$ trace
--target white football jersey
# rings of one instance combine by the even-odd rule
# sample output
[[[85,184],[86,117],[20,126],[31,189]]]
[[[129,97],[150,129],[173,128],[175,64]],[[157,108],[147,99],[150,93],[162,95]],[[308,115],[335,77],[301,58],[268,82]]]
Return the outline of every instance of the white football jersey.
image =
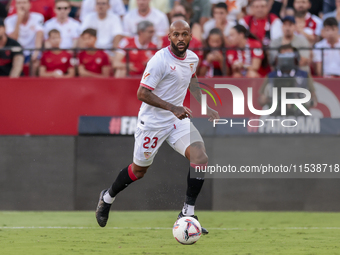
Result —
[[[65,49],[73,48],[73,40],[78,38],[80,35],[80,25],[81,27],[80,22],[77,21],[72,18],[68,17],[67,22],[66,22],[62,24],[58,22],[56,18],[53,18],[47,21],[44,25],[44,36],[46,41],[48,38],[48,34],[52,29],[56,29],[60,32],[61,36],[61,39],[60,48]]]
[[[44,21],[44,17],[41,13],[30,12],[28,21],[24,24],[20,24],[19,29],[19,36],[17,41],[18,41],[23,48],[31,49],[35,48],[35,44],[36,34],[39,31],[43,31],[43,27],[42,26]],[[15,14],[10,16],[5,19],[6,33],[10,35],[13,31],[14,32],[17,21],[17,14]]]
[[[177,106],[182,106],[192,77],[195,74],[199,59],[197,55],[190,50],[187,50],[185,57],[181,58],[177,57],[171,50],[169,46],[158,51],[149,61],[143,75],[140,85],[152,90],[153,93],[163,100]],[[178,119],[172,112],[156,107],[150,105],[143,102],[140,109],[138,117],[138,126],[143,129],[148,129],[152,130],[157,129],[164,129],[173,124]]]
[[[97,35],[96,48],[109,49],[113,48],[113,41],[115,36],[124,34],[122,25],[121,20],[119,16],[111,12],[107,12],[107,15],[105,19],[99,19],[98,14],[96,13],[92,13],[87,16],[86,17],[81,26],[81,32],[88,28],[92,28],[97,30]]]
[[[153,43],[157,45],[158,44],[157,37],[157,36],[161,37],[165,36],[168,32],[169,26],[169,22],[167,16],[162,12],[154,8],[150,8],[150,12],[145,16],[141,16],[138,11],[138,9],[134,9],[129,11],[124,17],[123,20],[123,28],[126,36],[131,37],[137,35],[137,27],[138,23],[139,23],[146,20],[151,22],[154,26],[155,31],[155,35],[153,39]]]

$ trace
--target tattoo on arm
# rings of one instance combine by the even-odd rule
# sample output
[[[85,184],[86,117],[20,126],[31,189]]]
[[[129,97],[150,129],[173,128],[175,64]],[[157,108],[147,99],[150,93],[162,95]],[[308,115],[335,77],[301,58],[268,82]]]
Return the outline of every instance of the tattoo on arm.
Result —
[[[167,110],[171,111],[171,112],[173,111],[175,106],[174,105],[163,100],[157,96],[150,90],[142,86],[139,88],[140,92],[137,92],[140,94],[139,99],[144,102],[150,105]]]
[[[196,75],[194,76],[196,77],[191,78],[191,79],[189,87],[190,92],[200,104],[201,102],[201,98],[202,94]]]

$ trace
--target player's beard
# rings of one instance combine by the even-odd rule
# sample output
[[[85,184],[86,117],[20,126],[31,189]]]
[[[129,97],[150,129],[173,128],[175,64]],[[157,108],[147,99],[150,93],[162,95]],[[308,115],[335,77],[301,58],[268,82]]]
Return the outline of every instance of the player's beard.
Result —
[[[295,11],[295,13],[296,17],[301,18],[305,17],[306,13],[307,15],[308,10],[304,10],[302,11]]]
[[[177,46],[171,41],[171,45],[172,47],[176,52],[177,53],[180,55],[183,55],[185,53],[189,46],[190,42],[185,46],[183,50],[179,50]]]

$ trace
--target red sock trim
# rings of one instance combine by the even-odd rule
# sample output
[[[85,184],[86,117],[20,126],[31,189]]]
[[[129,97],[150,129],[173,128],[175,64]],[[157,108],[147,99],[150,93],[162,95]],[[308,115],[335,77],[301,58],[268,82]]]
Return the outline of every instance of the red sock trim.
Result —
[[[135,175],[132,170],[132,164],[130,164],[128,168],[128,172],[129,176],[132,181],[136,181],[138,179]]]
[[[208,164],[209,163],[201,164],[190,163],[190,166],[194,168],[195,170],[196,168],[197,167],[202,168],[207,166]]]

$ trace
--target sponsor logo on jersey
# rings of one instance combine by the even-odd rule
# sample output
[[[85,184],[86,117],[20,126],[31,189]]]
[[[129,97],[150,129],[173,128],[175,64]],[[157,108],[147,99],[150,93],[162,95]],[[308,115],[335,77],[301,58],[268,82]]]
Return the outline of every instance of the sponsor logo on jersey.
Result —
[[[150,77],[150,73],[146,72],[143,77],[144,81],[149,75]]]
[[[171,70],[175,71],[176,70],[176,66],[172,67],[173,66],[170,66]]]

